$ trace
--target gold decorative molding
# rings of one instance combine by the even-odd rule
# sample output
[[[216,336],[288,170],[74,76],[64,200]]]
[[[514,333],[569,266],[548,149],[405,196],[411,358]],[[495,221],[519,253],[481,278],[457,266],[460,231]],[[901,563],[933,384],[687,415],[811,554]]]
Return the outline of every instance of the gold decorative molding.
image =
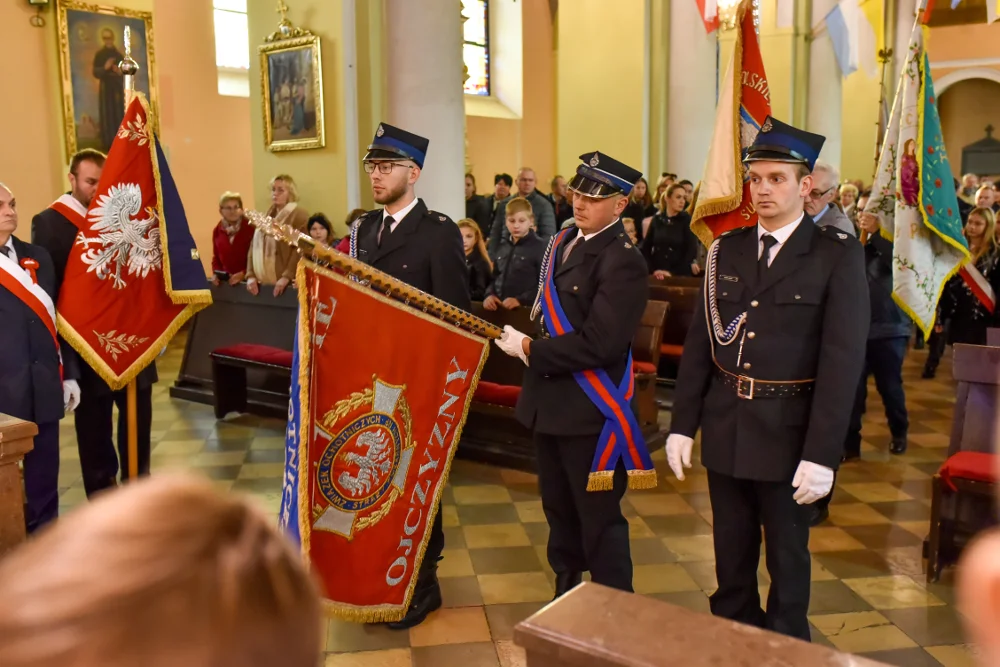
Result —
[[[289,9],[283,0],[278,0],[278,5],[276,12],[281,14],[282,17],[277,30],[266,37],[264,42],[268,43],[303,37],[312,36],[313,34],[310,30],[294,26],[288,18],[287,13]]]

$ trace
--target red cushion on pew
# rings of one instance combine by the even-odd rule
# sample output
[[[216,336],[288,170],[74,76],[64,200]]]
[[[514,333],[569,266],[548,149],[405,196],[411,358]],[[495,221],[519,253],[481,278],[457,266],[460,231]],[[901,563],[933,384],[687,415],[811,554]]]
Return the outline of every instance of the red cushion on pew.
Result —
[[[996,464],[996,455],[991,453],[964,451],[955,454],[948,458],[940,468],[939,473],[946,485],[953,490],[956,490],[951,480],[955,478],[990,483],[997,483]]]
[[[657,367],[653,364],[649,362],[639,361],[633,361],[633,370],[634,374],[649,374],[656,375],[657,371]]]
[[[661,355],[679,359],[682,355],[683,349],[683,345],[667,344],[661,344],[660,349]]]
[[[487,381],[480,381],[472,400],[474,400],[495,405],[510,407],[515,407],[519,396],[521,392],[521,386],[503,385]]]
[[[213,351],[213,355],[226,356],[266,364],[291,368],[293,357],[293,352],[269,346],[249,343],[241,343],[235,345],[219,348]]]

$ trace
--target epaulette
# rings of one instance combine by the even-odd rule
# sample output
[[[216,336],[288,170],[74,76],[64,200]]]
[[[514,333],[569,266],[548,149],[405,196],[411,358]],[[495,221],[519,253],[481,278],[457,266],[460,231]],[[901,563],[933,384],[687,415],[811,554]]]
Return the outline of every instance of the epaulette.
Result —
[[[747,231],[756,227],[756,225],[747,225],[728,230],[720,234],[718,238],[728,237],[743,233]]]
[[[635,246],[631,243],[631,238],[627,236],[626,232],[622,232],[617,235],[617,238],[623,241],[623,247],[626,249],[631,249]]]
[[[819,227],[824,236],[836,240],[841,243],[845,243],[848,239],[853,238],[850,234],[846,233],[831,225],[820,225]]]
[[[426,215],[431,219],[440,223],[451,220],[448,216],[428,209]]]

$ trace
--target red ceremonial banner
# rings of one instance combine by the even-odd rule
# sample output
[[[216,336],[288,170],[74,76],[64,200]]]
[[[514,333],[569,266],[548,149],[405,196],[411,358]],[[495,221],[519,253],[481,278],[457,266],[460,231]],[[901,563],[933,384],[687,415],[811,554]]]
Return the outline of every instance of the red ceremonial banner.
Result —
[[[696,190],[691,208],[692,216],[691,229],[706,247],[721,234],[735,228],[757,224],[757,215],[753,206],[742,160],[744,151],[752,144],[766,118],[771,113],[769,91],[753,15],[751,0],[743,0],[738,10],[739,29],[732,60],[721,84],[714,131],[703,178]]]
[[[149,109],[143,97],[138,94],[130,105],[108,155],[97,190],[69,256],[57,308],[59,332],[113,389],[123,388],[162,351],[171,338],[191,315],[211,303],[211,296],[175,190],[153,132]],[[172,261],[167,242],[168,228],[178,251]],[[168,227],[165,211],[170,214],[172,226]]]
[[[329,611],[337,617],[358,622],[383,622],[401,619],[408,607],[448,472],[488,350],[488,341],[398,302],[303,258],[297,272],[300,306],[298,383],[301,414],[298,466],[298,520],[303,552],[320,581]]]

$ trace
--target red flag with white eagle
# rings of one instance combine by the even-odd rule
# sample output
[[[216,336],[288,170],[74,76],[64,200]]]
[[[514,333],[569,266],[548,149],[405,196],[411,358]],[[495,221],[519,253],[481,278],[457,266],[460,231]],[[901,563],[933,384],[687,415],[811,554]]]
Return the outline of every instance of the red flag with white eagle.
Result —
[[[739,25],[733,56],[721,85],[712,140],[703,177],[693,198],[691,229],[707,247],[721,233],[738,227],[756,224],[757,216],[751,201],[742,160],[744,151],[752,144],[766,118],[771,113],[768,87],[753,16],[752,0],[743,0],[738,10],[737,18]]]
[[[98,188],[86,216],[71,217],[80,227],[68,260],[57,308],[59,332],[113,389],[122,389],[159,354],[173,335],[197,311],[212,303],[199,255],[188,228],[183,207],[152,124],[149,108],[141,93],[130,104],[108,156]]]

